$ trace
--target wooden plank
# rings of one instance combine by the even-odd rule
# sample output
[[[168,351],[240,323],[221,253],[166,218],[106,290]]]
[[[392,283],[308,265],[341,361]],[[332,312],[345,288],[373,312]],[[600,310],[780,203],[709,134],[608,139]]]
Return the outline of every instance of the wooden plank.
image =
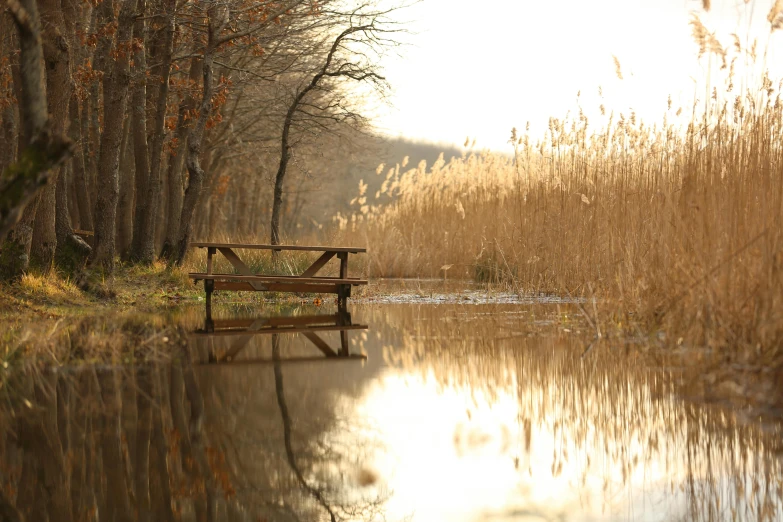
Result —
[[[353,285],[363,285],[368,284],[368,280],[356,279],[346,279],[326,278],[314,277],[316,278],[293,277],[265,276],[228,274],[218,274],[198,273],[194,272],[188,274],[191,279],[199,280],[208,279],[218,281],[225,281],[230,280],[235,281],[269,283],[294,284],[311,284],[334,285],[346,284]]]
[[[267,365],[277,363],[287,364],[294,363],[307,363],[329,361],[333,362],[342,361],[363,361],[367,359],[367,356],[362,354],[351,354],[332,357],[317,356],[311,357],[297,357],[277,360],[273,359],[244,359],[222,362],[203,362],[195,364],[195,366],[216,368],[220,366],[225,366],[229,365],[233,366],[240,365],[238,366]]]
[[[336,252],[359,253],[365,253],[367,248],[355,247],[312,246],[296,245],[280,245],[258,244],[222,243],[204,242],[192,242],[190,247],[201,248],[205,248],[209,247],[222,248],[254,249],[275,250],[304,251]]]
[[[225,337],[241,335],[272,334],[282,334],[312,332],[353,330],[365,330],[369,328],[368,325],[344,325],[342,326],[334,325],[328,326],[300,327],[290,327],[264,328],[254,331],[250,331],[243,329],[209,332],[202,330],[197,330],[189,335],[199,337],[208,336]]]
[[[312,277],[325,265],[335,256],[335,252],[324,252],[321,256],[302,273],[300,277]]]
[[[339,313],[332,315],[314,315],[302,316],[280,317],[273,317],[265,318],[267,326],[297,326],[317,324],[328,325],[335,325],[339,320]],[[217,319],[213,320],[214,328],[246,328],[251,326],[259,318],[248,318],[244,319],[238,318],[233,319]]]
[[[344,284],[356,281],[364,281],[358,277],[349,277],[345,279],[342,279],[336,276],[316,276],[318,277],[306,278],[308,279],[312,279],[319,282],[328,283],[342,283]],[[271,278],[280,281],[301,282],[303,278],[298,275],[278,275],[268,276],[256,274],[252,277],[265,278]],[[210,274],[219,276],[232,277],[237,276],[240,274]],[[200,273],[192,273],[196,275]]]
[[[223,255],[240,274],[244,276],[255,276],[254,272],[235,254],[231,248],[222,247],[218,247],[218,249]],[[264,288],[262,284],[250,281],[250,284],[257,290],[261,290]],[[216,247],[208,247],[208,251],[212,250]]]
[[[214,290],[237,291],[259,291],[247,282],[234,282],[216,281],[214,285]]]
[[[341,285],[315,284],[295,284],[263,283],[263,290],[254,289],[248,282],[235,282],[215,281],[214,290],[235,291],[267,291],[278,292],[301,293],[328,294],[337,294]]]

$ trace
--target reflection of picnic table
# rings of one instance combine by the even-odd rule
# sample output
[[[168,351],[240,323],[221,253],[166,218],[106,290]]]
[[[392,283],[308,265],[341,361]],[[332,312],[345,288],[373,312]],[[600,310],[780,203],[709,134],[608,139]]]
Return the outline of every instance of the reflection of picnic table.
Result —
[[[211,299],[211,292],[218,290],[243,291],[264,291],[318,293],[333,293],[338,295],[338,300],[344,303],[351,294],[352,286],[367,284],[367,280],[348,277],[348,255],[367,252],[365,248],[317,246],[299,246],[195,242],[190,246],[207,249],[207,267],[205,273],[190,273],[189,277],[195,282],[203,280],[208,303]],[[289,276],[280,276],[255,274],[234,251],[240,249],[283,251],[303,251],[322,252],[321,256],[299,275]],[[239,274],[213,273],[213,257],[219,251],[232,265]],[[335,256],[340,260],[339,277],[316,276],[318,272]]]
[[[194,331],[193,337],[226,338],[235,338],[227,349],[217,350],[210,345],[208,356],[208,363],[260,364],[269,363],[274,359],[236,359],[238,355],[255,335],[272,334],[290,334],[299,333],[306,337],[326,357],[298,357],[287,361],[307,362],[328,359],[366,359],[366,355],[350,353],[347,332],[351,330],[366,330],[369,326],[352,323],[350,313],[343,309],[332,315],[312,315],[222,319],[212,319],[210,309],[208,306],[205,328]],[[340,331],[340,347],[335,351],[318,333]]]

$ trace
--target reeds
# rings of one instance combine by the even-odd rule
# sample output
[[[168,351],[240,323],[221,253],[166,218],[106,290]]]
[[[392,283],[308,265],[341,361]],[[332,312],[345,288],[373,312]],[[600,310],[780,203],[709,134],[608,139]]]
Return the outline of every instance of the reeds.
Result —
[[[748,348],[748,353],[775,357],[783,340],[783,230],[783,122],[780,90],[766,78],[759,92],[734,93],[730,80],[725,94],[713,90],[711,99],[694,107],[692,119],[683,126],[672,123],[682,112],[670,106],[661,122],[650,127],[631,115],[609,116],[605,124],[595,128],[583,114],[562,120],[551,119],[546,136],[535,144],[529,136],[512,133],[514,157],[491,154],[465,154],[462,158],[403,171],[398,166],[387,171],[381,190],[375,194],[360,193],[351,216],[336,215],[342,242],[369,246],[369,274],[375,277],[438,277],[442,266],[453,265],[448,277],[512,283],[519,291],[598,295],[628,319],[642,320],[648,328],[668,327],[676,335],[703,346]]]

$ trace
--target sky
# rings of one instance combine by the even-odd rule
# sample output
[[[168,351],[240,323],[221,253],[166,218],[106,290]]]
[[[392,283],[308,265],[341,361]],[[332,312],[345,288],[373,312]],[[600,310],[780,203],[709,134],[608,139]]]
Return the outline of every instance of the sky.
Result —
[[[382,108],[376,120],[379,130],[389,135],[460,145],[468,138],[476,139],[478,148],[506,149],[512,126],[523,130],[529,120],[532,136],[542,136],[550,116],[561,118],[577,107],[577,93],[581,91],[579,102],[588,117],[597,115],[599,104],[629,114],[631,108],[646,121],[661,120],[670,94],[675,106],[681,104],[689,108],[695,95],[704,98],[703,82],[708,70],[706,57],[699,60],[688,22],[694,12],[725,46],[732,44],[731,33],[737,33],[748,45],[754,37],[759,39],[759,55],[767,48],[766,65],[775,72],[782,69],[781,31],[771,35],[766,17],[775,0],[712,0],[710,12],[703,11],[701,0],[424,0],[398,14],[413,34],[406,36],[402,56],[390,55],[385,58],[384,69],[393,89],[390,107]],[[619,60],[623,79],[618,79],[613,56]]]

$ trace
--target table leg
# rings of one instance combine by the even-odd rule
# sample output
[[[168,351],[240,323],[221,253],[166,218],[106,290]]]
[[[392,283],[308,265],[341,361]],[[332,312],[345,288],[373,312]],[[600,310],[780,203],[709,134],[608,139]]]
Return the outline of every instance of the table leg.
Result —
[[[337,254],[340,261],[340,278],[345,280],[348,276],[348,252],[340,252]]]
[[[206,297],[206,308],[208,317],[211,319],[211,302],[212,294],[214,290],[214,279],[204,279],[204,285]]]
[[[208,247],[207,267],[206,272],[208,274],[212,274],[213,272],[213,256],[214,256],[216,252],[216,248],[214,247]]]

